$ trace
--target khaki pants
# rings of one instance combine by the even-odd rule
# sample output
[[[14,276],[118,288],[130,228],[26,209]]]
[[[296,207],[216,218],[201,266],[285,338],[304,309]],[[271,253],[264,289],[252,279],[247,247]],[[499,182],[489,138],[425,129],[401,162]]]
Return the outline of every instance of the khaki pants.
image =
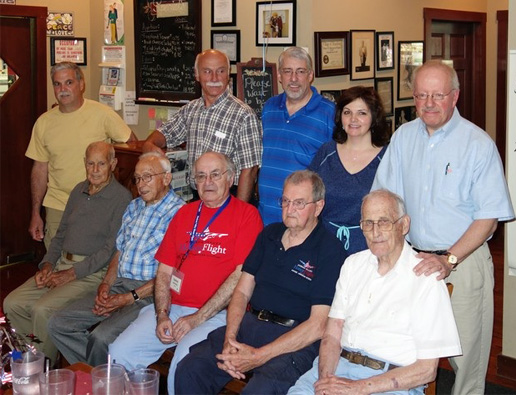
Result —
[[[106,268],[79,280],[75,280],[54,289],[44,288],[37,288],[34,276],[9,294],[4,300],[3,309],[13,328],[23,336],[34,334],[41,343],[32,344],[50,359],[52,364],[56,362],[57,351],[48,333],[47,324],[50,317],[54,312],[92,292],[96,291],[105,274]],[[73,262],[61,257],[56,267],[56,271],[64,270],[73,267]]]
[[[45,207],[46,218],[45,219],[45,230],[44,243],[47,250],[49,249],[50,243],[52,239],[55,235],[57,231],[61,221],[64,211],[59,210]]]
[[[447,280],[452,283],[454,287],[451,299],[454,315],[458,329],[463,352],[463,356],[450,358],[450,363],[456,374],[455,383],[452,390],[453,395],[483,395],[492,339],[494,312],[494,271],[492,259],[487,243],[485,243],[458,265],[457,270],[452,272]]]

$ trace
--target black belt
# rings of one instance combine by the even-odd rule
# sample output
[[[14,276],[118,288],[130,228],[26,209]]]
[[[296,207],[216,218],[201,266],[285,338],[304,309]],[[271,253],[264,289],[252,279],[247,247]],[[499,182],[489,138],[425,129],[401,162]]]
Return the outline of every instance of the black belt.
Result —
[[[257,316],[258,320],[270,322],[278,324],[287,327],[291,327],[297,324],[296,320],[280,316],[275,314],[270,311],[266,310],[257,310],[249,306],[249,311],[253,314]]]
[[[375,370],[383,370],[387,362],[382,361],[363,355],[359,352],[351,352],[343,349],[341,353],[341,357],[345,358],[350,362],[356,364],[368,367]],[[387,370],[391,370],[396,368],[400,366],[390,364]]]
[[[438,255],[447,255],[449,251],[445,250],[425,250],[419,249],[413,246],[412,245],[412,249],[419,253],[421,252],[426,253]]]

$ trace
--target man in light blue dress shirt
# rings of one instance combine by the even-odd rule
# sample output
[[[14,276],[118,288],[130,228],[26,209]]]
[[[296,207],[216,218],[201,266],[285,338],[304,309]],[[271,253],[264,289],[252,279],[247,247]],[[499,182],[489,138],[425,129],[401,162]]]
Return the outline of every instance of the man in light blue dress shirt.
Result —
[[[456,72],[450,67],[438,60],[427,62],[415,71],[414,98],[419,118],[402,126],[397,130],[379,167],[372,189],[386,188],[400,195],[405,201],[412,221],[408,239],[422,260],[414,269],[416,275],[427,275],[440,271],[437,280],[443,279],[454,284],[452,304],[463,351],[463,356],[449,358],[456,375],[452,394],[483,394],[491,344],[494,312],[493,292],[494,284],[493,263],[487,243],[496,229],[498,221],[505,221],[515,218],[500,157],[493,141],[483,130],[460,116],[456,106],[460,90]]]

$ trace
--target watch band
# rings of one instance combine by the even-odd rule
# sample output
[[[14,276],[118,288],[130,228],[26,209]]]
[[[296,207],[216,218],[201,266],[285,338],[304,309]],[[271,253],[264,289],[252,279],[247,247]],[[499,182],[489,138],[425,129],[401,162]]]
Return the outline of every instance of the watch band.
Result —
[[[140,300],[140,298],[135,289],[134,289],[130,291],[134,299],[134,301],[136,301]]]

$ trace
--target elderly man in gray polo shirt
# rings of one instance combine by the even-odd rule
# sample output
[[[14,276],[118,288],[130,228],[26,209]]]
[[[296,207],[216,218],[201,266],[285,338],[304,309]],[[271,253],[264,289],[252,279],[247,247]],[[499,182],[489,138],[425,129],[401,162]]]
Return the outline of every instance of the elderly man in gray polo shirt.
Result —
[[[87,179],[76,186],[71,193],[56,235],[52,240],[47,253],[39,265],[39,271],[23,284],[8,295],[4,301],[4,310],[12,326],[21,334],[34,334],[40,342],[33,345],[55,363],[57,351],[50,338],[47,329],[47,321],[54,312],[92,291],[96,290],[102,279],[107,265],[115,250],[115,241],[124,211],[131,199],[131,194],[115,180],[112,174],[117,162],[112,145],[104,142],[90,143],[86,151],[85,163]]]

